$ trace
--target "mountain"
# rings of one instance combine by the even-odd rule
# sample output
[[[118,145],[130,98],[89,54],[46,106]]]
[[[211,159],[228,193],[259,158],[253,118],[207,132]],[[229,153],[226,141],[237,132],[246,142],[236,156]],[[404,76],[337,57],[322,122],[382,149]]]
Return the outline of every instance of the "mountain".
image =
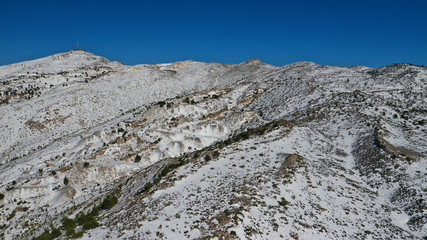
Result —
[[[187,61],[165,64],[127,66],[81,50],[75,50],[40,59],[0,67],[0,237],[7,239],[67,239],[72,237],[86,239],[421,239],[427,237],[427,103],[427,67],[408,64],[395,64],[379,68],[359,66],[345,67],[320,65],[310,62],[299,62],[279,67],[269,65],[257,59],[238,64],[206,63]]]

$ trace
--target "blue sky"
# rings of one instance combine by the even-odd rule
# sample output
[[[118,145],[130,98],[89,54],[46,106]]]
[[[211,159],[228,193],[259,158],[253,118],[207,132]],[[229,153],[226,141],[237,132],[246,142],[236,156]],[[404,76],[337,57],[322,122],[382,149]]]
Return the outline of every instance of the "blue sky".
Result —
[[[427,66],[427,0],[351,1],[339,0],[263,1],[221,1],[186,1],[125,1],[83,1],[77,0],[33,1],[1,0],[0,5],[0,65],[38,58],[75,49],[77,41],[82,48],[99,55],[128,64],[173,62],[183,60],[192,60],[208,62],[237,63],[256,57],[268,63],[280,66],[298,61],[313,61],[317,63],[345,66],[360,65],[375,67],[404,62]]]

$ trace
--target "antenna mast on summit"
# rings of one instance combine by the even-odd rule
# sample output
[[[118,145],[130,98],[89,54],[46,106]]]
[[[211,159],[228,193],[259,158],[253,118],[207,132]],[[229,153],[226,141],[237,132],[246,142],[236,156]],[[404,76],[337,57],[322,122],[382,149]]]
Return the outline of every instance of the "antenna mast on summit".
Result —
[[[75,50],[79,50],[79,43],[77,41],[77,49]]]

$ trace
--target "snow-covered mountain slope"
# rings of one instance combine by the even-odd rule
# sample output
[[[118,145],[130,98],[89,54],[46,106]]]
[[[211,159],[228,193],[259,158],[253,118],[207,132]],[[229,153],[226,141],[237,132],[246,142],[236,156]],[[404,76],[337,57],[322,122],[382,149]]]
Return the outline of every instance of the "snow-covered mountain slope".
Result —
[[[13,104],[0,104],[2,115],[0,121],[2,129],[0,155],[3,163],[28,154],[38,148],[43,147],[53,141],[69,134],[79,132],[136,110],[138,108],[151,103],[189,94],[193,92],[201,92],[238,81],[274,68],[266,64],[250,62],[231,66],[216,64],[208,64],[189,61],[157,66],[143,65],[127,67],[83,51],[72,51],[37,60],[2,67],[1,72],[3,86],[1,90],[4,100]],[[37,89],[34,94],[27,95],[26,90],[30,88]]]
[[[41,59],[0,67],[1,94],[0,139],[0,236],[6,239],[44,239],[80,237],[87,239],[383,239],[418,239],[427,236],[427,133],[425,122],[427,118],[427,68],[408,64],[396,64],[376,69],[358,66],[348,68],[318,65],[310,62],[300,62],[280,67],[271,66],[256,59],[239,64],[204,63],[189,61],[166,64],[126,66],[83,51],[70,51]]]

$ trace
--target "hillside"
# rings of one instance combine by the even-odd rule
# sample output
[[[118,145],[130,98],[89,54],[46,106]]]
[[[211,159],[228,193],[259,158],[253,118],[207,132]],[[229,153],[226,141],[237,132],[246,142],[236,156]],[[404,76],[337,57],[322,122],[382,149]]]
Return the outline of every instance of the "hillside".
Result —
[[[0,201],[0,236],[6,239],[67,239],[75,236],[84,239],[420,239],[427,238],[427,102],[427,68],[408,64],[396,64],[379,68],[326,66],[308,62],[299,62],[281,67],[272,66],[255,59],[239,64],[204,63],[188,61],[165,64],[128,66],[82,51],[70,51],[35,60],[0,67]]]

